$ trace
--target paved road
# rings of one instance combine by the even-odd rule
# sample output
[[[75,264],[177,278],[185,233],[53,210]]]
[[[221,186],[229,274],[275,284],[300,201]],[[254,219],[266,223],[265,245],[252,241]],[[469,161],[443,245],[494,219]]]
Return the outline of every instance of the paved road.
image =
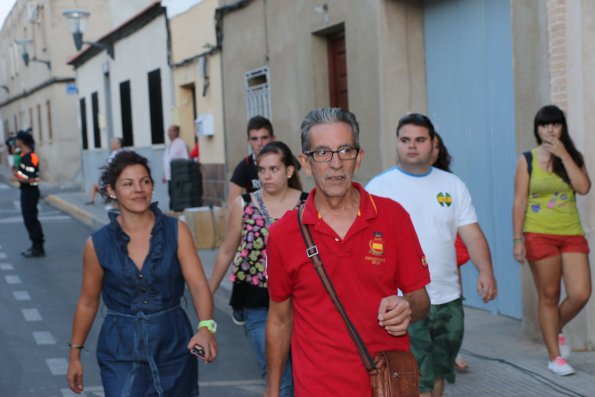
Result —
[[[40,201],[40,217],[46,236],[47,258],[25,259],[19,253],[29,245],[18,204],[18,191],[0,182],[0,353],[0,397],[62,397],[75,395],[67,389],[65,380],[71,320],[79,290],[81,271],[81,252],[85,239],[93,229],[52,208],[44,202]],[[226,301],[226,291],[222,289],[217,295],[218,308],[214,314],[220,325],[217,337],[222,348],[217,362],[208,365],[200,364],[201,397],[262,396],[263,388],[252,349],[242,327],[233,324],[229,316]],[[104,396],[94,355],[96,341],[102,318],[99,314],[86,344],[88,352],[84,353],[86,396]],[[208,252],[203,258],[205,262],[214,260]],[[188,309],[192,322],[196,321],[194,314]]]

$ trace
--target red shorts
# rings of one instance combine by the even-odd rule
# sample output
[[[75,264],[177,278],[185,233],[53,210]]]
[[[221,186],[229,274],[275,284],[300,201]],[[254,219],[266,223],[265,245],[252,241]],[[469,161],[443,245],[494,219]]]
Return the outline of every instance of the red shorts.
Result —
[[[587,242],[583,235],[556,235],[537,233],[528,233],[524,233],[526,253],[526,259],[529,261],[534,261],[551,257],[559,256],[563,253],[568,252],[575,252],[588,254],[590,250]]]

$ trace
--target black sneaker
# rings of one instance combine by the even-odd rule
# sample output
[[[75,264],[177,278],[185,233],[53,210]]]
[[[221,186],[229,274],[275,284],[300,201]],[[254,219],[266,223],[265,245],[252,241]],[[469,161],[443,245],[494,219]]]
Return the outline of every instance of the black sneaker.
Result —
[[[240,325],[244,325],[245,323],[244,311],[241,309],[233,309],[232,314],[232,319],[235,324]]]
[[[38,257],[45,257],[45,252],[43,248],[33,247],[21,252],[22,256],[27,258]]]

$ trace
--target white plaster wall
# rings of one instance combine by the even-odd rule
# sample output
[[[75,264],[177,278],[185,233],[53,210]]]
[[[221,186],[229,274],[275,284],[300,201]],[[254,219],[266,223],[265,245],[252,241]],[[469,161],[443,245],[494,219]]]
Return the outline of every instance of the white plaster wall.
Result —
[[[87,134],[88,146],[89,150],[96,150],[94,146],[93,129],[93,113],[91,96],[93,92],[98,92],[98,105],[99,113],[105,118],[106,113],[105,102],[104,77],[104,64],[110,65],[110,59],[107,54],[102,53],[88,61],[76,70],[77,72],[76,80],[79,93],[79,99],[84,97],[86,102]],[[100,124],[101,132],[101,147],[105,148],[109,147],[107,129]],[[80,126],[80,113],[78,105],[77,110]]]
[[[148,72],[160,68],[164,124],[165,130],[171,124],[172,94],[172,73],[168,64],[165,17],[161,16],[152,21],[141,30],[115,44],[115,61],[110,61],[110,74],[115,136],[122,136],[121,126],[119,92],[119,83],[130,79],[134,138],[135,147],[152,145],[151,140],[151,130],[149,110],[148,83]]]
[[[113,136],[122,137],[119,92],[119,83],[130,79],[134,138],[134,150],[148,158],[155,184],[154,200],[159,201],[161,209],[167,209],[168,203],[167,186],[161,183],[163,149],[164,145],[152,145],[148,93],[148,72],[159,68],[161,70],[164,129],[171,123],[172,93],[172,74],[168,64],[165,17],[159,16],[135,33],[117,42],[114,47],[115,59],[111,59],[104,51],[77,68],[77,80],[80,96],[86,97],[87,117],[87,125],[89,149],[83,153],[84,188],[87,192],[99,176],[99,169],[109,154],[109,143],[107,127],[101,130],[101,148],[97,149],[93,148],[93,120],[91,98],[91,93],[97,91],[99,96],[99,111],[106,117],[104,81],[104,64],[108,65],[109,70],[113,124]],[[164,140],[166,135],[163,130]]]

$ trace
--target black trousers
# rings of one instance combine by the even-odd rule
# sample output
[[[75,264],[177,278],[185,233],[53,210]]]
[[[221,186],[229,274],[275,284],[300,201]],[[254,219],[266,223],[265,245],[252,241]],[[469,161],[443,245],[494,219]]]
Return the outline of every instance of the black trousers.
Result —
[[[174,187],[171,179],[167,181],[168,185],[168,189],[169,205],[169,209],[173,211],[174,209],[172,205],[173,203],[172,199]]]
[[[20,201],[22,214],[25,226],[28,232],[30,240],[32,241],[33,245],[43,245],[44,237],[41,225],[38,219],[38,210],[37,206],[40,198],[40,192],[38,187],[29,187],[21,189]]]

